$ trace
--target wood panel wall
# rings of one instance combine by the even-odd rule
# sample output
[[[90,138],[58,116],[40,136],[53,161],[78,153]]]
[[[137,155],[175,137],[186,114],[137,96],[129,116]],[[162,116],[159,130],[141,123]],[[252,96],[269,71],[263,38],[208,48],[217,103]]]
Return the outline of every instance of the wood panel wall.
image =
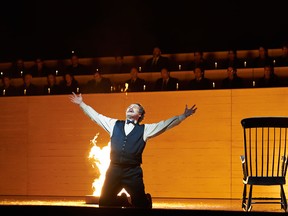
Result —
[[[153,123],[183,112],[186,104],[191,107],[195,103],[198,108],[197,113],[184,121],[178,126],[148,141],[143,157],[144,179],[147,191],[154,197],[198,198],[242,198],[242,174],[240,158],[242,151],[242,129],[240,123],[241,118],[253,116],[286,116],[288,112],[288,88],[254,89],[217,90],[158,92],[95,94],[83,95],[85,102],[93,107],[99,112],[114,118],[125,118],[125,109],[131,103],[138,102],[144,105],[147,113],[143,123]],[[0,98],[0,171],[0,195],[34,195],[57,196],[83,196],[93,194],[92,184],[98,176],[97,170],[92,167],[93,163],[88,157],[92,146],[90,142],[98,132],[97,144],[102,147],[109,143],[109,135],[101,128],[90,120],[77,105],[71,103],[67,94],[58,96],[38,96],[4,97]],[[278,197],[279,191],[278,187],[254,189],[259,194],[268,191]]]

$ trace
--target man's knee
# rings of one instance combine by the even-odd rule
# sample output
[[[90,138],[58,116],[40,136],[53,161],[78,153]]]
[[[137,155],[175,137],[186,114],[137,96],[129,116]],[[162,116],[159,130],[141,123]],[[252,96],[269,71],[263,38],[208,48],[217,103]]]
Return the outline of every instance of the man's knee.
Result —
[[[147,208],[152,209],[152,198],[151,194],[147,193],[146,195],[148,204],[147,203]]]
[[[99,207],[130,207],[132,206],[128,199],[128,198],[124,192],[121,196],[111,197],[107,198],[103,197],[100,197],[99,202]]]
[[[148,193],[143,196],[145,197],[140,197],[142,198],[138,197],[133,199],[133,207],[137,208],[141,208],[152,209],[152,198],[150,194]]]

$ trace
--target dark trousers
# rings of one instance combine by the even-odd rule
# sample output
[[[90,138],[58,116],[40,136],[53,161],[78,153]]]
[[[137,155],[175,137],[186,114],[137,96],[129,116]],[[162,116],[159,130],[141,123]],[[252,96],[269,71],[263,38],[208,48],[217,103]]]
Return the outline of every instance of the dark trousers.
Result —
[[[129,194],[131,198],[132,207],[141,208],[148,208],[151,204],[147,198],[143,181],[143,174],[141,166],[130,166],[124,165],[126,166],[120,165],[110,164],[110,165],[106,173],[106,177],[102,188],[101,195],[99,201],[99,207],[110,206],[119,206],[119,199],[117,199],[117,194],[124,188]]]

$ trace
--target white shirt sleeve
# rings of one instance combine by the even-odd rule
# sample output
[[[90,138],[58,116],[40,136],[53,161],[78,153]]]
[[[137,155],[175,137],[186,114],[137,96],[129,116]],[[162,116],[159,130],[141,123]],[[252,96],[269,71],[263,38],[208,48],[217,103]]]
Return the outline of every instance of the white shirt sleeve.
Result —
[[[166,120],[163,120],[157,123],[148,124],[144,124],[144,131],[143,138],[145,142],[150,138],[157,136],[170,129],[178,125],[186,118],[184,114],[181,115],[172,117]],[[80,105],[80,107],[87,116],[93,121],[103,128],[103,129],[109,133],[111,138],[113,131],[113,129],[117,120],[118,119],[111,118],[100,114],[91,107],[83,102]],[[125,123],[125,130],[126,134],[130,134],[129,133],[134,127],[130,128]]]
[[[100,126],[111,135],[109,136],[111,137],[115,123],[116,123],[117,119],[110,118],[96,112],[93,108],[88,105],[86,105],[83,101],[81,104],[80,102],[80,107],[86,115],[90,117],[90,119],[96,123]]]
[[[186,118],[184,114],[177,116],[175,116],[166,120],[163,120],[157,123],[147,124],[145,124],[143,138],[145,142],[150,138],[157,136],[170,129],[178,125]]]

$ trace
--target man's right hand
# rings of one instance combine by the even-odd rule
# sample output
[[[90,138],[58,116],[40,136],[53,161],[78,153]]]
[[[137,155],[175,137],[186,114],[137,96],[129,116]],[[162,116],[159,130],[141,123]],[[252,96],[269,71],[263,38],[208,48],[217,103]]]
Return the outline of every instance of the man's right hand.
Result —
[[[70,98],[71,102],[79,105],[79,104],[83,102],[82,96],[81,93],[77,96],[74,92],[71,93],[74,94],[70,96]]]

